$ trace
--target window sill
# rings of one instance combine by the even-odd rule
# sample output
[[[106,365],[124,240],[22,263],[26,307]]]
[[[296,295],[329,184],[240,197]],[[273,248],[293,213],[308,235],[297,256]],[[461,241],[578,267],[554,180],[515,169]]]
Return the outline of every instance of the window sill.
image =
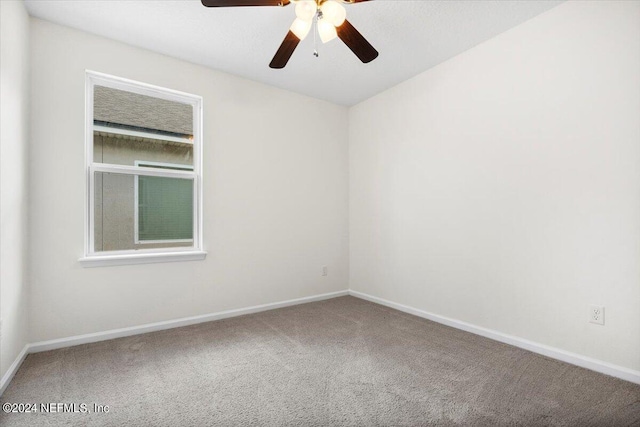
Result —
[[[188,252],[177,252],[155,253],[137,254],[115,255],[88,256],[79,259],[81,266],[87,268],[113,266],[129,265],[155,263],[159,263],[202,260],[206,258],[207,252],[203,251],[190,251]]]

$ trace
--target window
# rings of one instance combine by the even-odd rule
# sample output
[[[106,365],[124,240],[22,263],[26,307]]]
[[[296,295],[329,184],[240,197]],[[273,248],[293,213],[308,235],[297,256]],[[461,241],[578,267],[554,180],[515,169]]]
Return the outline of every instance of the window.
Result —
[[[94,72],[86,72],[86,157],[87,191],[85,255],[80,261],[86,266],[93,266],[204,259],[206,254],[202,249],[201,114],[201,97],[152,86]]]

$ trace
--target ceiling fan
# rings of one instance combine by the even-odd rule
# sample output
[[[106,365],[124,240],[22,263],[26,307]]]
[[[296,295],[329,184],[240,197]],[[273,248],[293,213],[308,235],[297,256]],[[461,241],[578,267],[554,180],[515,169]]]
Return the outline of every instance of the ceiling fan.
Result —
[[[207,7],[272,6],[285,6],[293,2],[295,6],[296,17],[279,49],[276,53],[269,66],[275,69],[280,69],[284,68],[298,45],[308,35],[314,24],[323,44],[337,37],[341,39],[363,63],[368,63],[377,58],[378,52],[353,26],[346,18],[346,10],[341,3],[350,4],[363,2],[368,0],[201,0],[203,5]],[[318,56],[317,51],[313,54]]]

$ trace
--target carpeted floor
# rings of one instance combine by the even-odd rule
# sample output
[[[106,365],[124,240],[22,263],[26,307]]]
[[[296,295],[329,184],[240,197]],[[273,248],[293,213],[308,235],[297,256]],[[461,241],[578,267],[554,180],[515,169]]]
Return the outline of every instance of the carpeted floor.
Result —
[[[205,426],[284,425],[291,426],[508,425],[621,426],[640,425],[640,386],[625,382],[351,297],[344,297],[204,324],[30,355],[3,396],[1,402],[87,404],[90,413],[94,404],[109,405],[109,413],[1,414],[1,426]]]

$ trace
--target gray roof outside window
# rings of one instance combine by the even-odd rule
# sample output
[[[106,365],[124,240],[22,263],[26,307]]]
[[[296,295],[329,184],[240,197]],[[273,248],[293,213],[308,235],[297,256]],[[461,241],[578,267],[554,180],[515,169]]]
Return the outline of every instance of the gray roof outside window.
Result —
[[[187,135],[193,135],[193,113],[191,105],[133,93],[101,86],[94,86],[94,120],[97,121]]]

